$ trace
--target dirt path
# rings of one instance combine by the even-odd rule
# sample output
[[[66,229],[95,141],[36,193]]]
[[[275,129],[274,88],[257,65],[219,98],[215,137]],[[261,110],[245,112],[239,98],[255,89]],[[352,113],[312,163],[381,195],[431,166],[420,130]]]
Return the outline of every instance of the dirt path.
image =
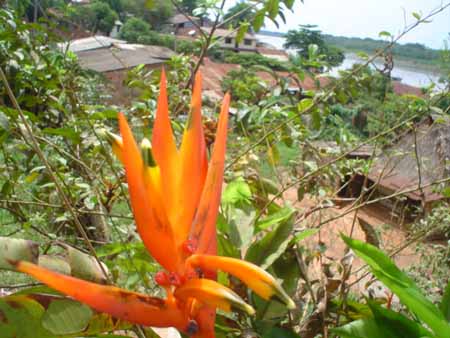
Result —
[[[352,238],[366,241],[366,235],[359,223],[358,218],[362,221],[370,224],[377,234],[380,244],[380,248],[386,252],[389,252],[399,247],[407,241],[407,234],[391,218],[389,212],[385,207],[373,205],[359,209],[357,212],[357,218],[353,228]],[[328,262],[337,262],[341,260],[346,253],[346,247],[339,235],[341,233],[350,235],[356,211],[347,214],[335,220],[323,225],[319,233],[307,239],[303,244],[312,250],[317,249],[319,243],[326,249],[322,257],[329,258]],[[344,213],[351,205],[344,205],[326,209],[313,214],[303,221],[300,227],[311,227],[330,218]],[[394,257],[396,264],[402,269],[409,267],[410,265],[419,261],[419,256],[415,253],[413,248],[408,247]],[[297,207],[301,209],[316,207],[317,203],[309,197],[305,197],[301,202],[297,202],[297,194],[295,189],[287,191],[284,196],[285,199],[290,201]],[[311,274],[317,277],[321,270],[319,262],[313,262]],[[352,272],[357,270],[364,264],[359,259],[355,258],[353,265]],[[361,276],[363,272],[362,271],[350,277],[350,281],[355,280]],[[365,279],[358,286],[359,289],[365,289]]]

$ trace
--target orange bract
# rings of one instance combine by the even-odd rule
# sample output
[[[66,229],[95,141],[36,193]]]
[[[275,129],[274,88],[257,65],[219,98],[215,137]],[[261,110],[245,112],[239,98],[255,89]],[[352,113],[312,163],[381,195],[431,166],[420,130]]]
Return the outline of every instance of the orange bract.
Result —
[[[228,311],[238,309],[253,315],[254,309],[231,290],[215,282],[217,270],[225,271],[239,278],[263,298],[281,300],[291,309],[295,305],[274,278],[254,264],[235,259],[217,257],[216,224],[222,188],[230,97],[227,93],[222,104],[214,147],[208,165],[201,113],[201,74],[196,75],[188,121],[185,127],[181,147],[177,149],[169,118],[165,74],[163,70],[161,77],[160,93],[151,144],[145,138],[139,148],[123,113],[118,114],[121,137],[110,134],[108,138],[112,143],[114,152],[124,165],[131,203],[138,232],[148,250],[166,271],[159,272],[155,277],[155,281],[166,289],[167,296],[166,300],[126,291],[115,287],[99,285],[56,273],[26,262],[16,262],[17,269],[29,274],[53,288],[89,305],[97,310],[137,324],[164,327],[172,326],[197,338],[213,338],[216,307]]]

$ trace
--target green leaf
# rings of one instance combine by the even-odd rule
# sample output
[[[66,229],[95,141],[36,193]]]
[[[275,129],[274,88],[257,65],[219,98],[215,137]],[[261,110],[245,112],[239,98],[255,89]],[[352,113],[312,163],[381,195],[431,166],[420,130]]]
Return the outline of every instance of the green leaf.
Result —
[[[295,210],[289,207],[283,207],[283,208],[279,210],[274,213],[270,214],[256,223],[256,231],[258,232],[266,229],[272,226],[280,223],[285,221],[290,218]]]
[[[319,130],[321,126],[321,115],[319,109],[313,109],[311,112],[312,121],[312,125],[315,130]]]
[[[402,338],[406,337],[410,338],[433,337],[433,334],[417,323],[409,319],[401,314],[382,307],[373,301],[368,302],[373,317],[366,318],[354,321],[348,324],[338,328],[332,329],[332,332],[337,334],[341,337],[360,338]]]
[[[236,37],[236,41],[238,44],[242,42],[250,26],[251,25],[247,22],[242,22],[244,23],[241,23],[237,32]]]
[[[9,120],[7,116],[1,111],[0,112],[0,129],[7,131],[9,130]]]
[[[29,240],[19,239],[4,237],[0,237],[0,269],[8,269],[15,270],[15,268],[9,264],[8,260],[18,261],[20,260],[32,262],[37,264],[39,253],[39,247],[37,243]]]
[[[283,1],[286,6],[288,9],[292,9],[293,6],[295,2],[295,0],[285,0]]]
[[[421,15],[420,14],[416,12],[412,12],[413,17],[420,21],[421,19]]]
[[[66,299],[61,300],[55,300],[51,302],[47,310],[42,318],[42,326],[49,331],[56,335],[64,335],[77,333],[86,329],[93,314],[91,309],[87,306],[78,302]]]
[[[261,268],[266,269],[279,257],[285,252],[290,240],[290,235],[293,228],[293,220],[294,212],[290,218],[279,224],[273,231],[269,232],[260,240],[253,243],[248,250],[246,256],[246,260],[250,261],[260,266]]]
[[[291,242],[294,244],[296,244],[304,240],[309,237],[314,235],[319,232],[320,229],[316,228],[317,229],[307,229],[295,235]]]
[[[269,0],[267,3],[267,8],[269,15],[270,19],[275,20],[276,16],[278,15],[279,9],[279,0]]]
[[[390,37],[392,36],[391,33],[390,33],[386,31],[381,31],[380,33],[379,31],[379,36],[382,37]]]
[[[258,32],[260,30],[264,23],[265,15],[265,9],[260,9],[255,15],[253,22],[253,28],[255,32]]]
[[[300,336],[294,332],[290,330],[282,328],[273,327],[267,331],[262,335],[262,338],[300,338]]]
[[[376,322],[373,318],[368,318],[350,322],[350,323],[345,325],[338,328],[332,328],[331,332],[337,335],[342,338],[391,338],[383,330],[379,328]]]
[[[298,111],[299,112],[301,113],[309,109],[310,109],[313,104],[313,100],[309,98],[305,98],[300,101],[297,107]]]
[[[76,143],[80,143],[81,139],[80,135],[74,130],[70,128],[45,128],[44,130],[43,128],[43,133],[47,134],[52,135],[62,136]]]
[[[396,266],[389,257],[377,248],[371,245],[358,240],[353,239],[341,234],[341,236],[345,242],[355,253],[369,265],[373,274],[378,279],[394,293],[398,296],[401,302],[408,307],[408,309],[416,314],[418,318],[428,325],[437,335],[445,337],[450,337],[450,327],[443,315],[435,305],[421,293],[415,284],[414,281],[401,271]]]
[[[55,338],[52,334],[46,330],[41,325],[41,318],[45,310],[43,306],[36,301],[26,296],[18,296],[12,295],[0,299],[0,334],[2,338],[12,338],[16,337],[25,338]]]
[[[445,318],[450,322],[450,281],[447,285],[439,307]]]
[[[373,301],[369,301],[368,304],[374,316],[375,321],[380,328],[382,328],[384,333],[389,333],[389,337],[396,338],[401,338],[405,337],[412,338],[429,337],[433,336],[431,332],[429,332],[424,328],[417,323],[409,319],[401,314],[388,309],[382,307]]]
[[[222,196],[222,203],[232,205],[249,204],[252,194],[249,185],[245,182],[243,178],[238,178],[227,185],[224,192]]]

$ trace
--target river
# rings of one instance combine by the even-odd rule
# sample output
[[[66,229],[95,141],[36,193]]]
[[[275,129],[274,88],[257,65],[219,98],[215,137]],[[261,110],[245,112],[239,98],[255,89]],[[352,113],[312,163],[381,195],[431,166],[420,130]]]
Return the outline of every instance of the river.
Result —
[[[404,83],[412,86],[419,87],[427,86],[434,82],[436,83],[440,75],[425,70],[421,70],[413,66],[397,65],[394,62],[394,68],[392,72],[392,76],[400,79]],[[332,69],[330,74],[337,77],[339,69],[340,70],[351,68],[352,64],[363,62],[353,53],[349,53],[341,65]],[[278,37],[261,34],[257,34],[256,36],[259,41],[269,44],[279,49],[283,49],[284,39],[283,37]]]

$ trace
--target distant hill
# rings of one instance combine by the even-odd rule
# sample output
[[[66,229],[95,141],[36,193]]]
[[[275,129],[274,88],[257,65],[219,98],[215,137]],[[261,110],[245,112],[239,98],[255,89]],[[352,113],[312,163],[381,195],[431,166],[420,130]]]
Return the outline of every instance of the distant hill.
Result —
[[[368,54],[372,54],[386,46],[388,42],[384,40],[368,38],[347,37],[341,36],[336,36],[328,34],[324,34],[325,41],[329,44],[337,46],[347,52],[364,52]],[[393,54],[398,58],[409,60],[426,64],[433,65],[437,63],[440,57],[441,50],[432,49],[418,43],[407,43],[405,44],[395,44],[393,48]],[[286,34],[283,32],[277,32],[262,30],[258,34],[282,38]]]
[[[346,51],[357,52],[362,51],[372,55],[376,50],[384,48],[387,44],[387,41],[369,38],[361,38],[336,36],[325,34],[325,41],[329,44],[337,46]],[[426,63],[433,63],[439,59],[441,50],[432,49],[418,43],[408,43],[404,44],[395,44],[393,48],[393,55],[403,58],[419,60]]]
[[[287,33],[281,32],[276,32],[264,30],[260,30],[257,34],[259,34],[268,36],[281,37],[285,37],[283,36]]]

